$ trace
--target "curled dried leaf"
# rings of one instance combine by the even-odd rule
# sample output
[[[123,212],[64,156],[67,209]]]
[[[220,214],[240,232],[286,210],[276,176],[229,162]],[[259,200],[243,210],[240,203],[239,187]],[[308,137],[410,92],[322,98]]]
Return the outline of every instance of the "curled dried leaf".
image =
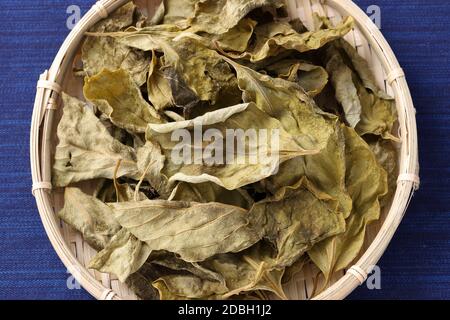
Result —
[[[64,114],[58,126],[58,133],[59,143],[56,149],[55,162],[53,169],[53,184],[58,187],[64,187],[76,182],[99,178],[114,179],[114,172],[118,162],[121,161],[121,165],[116,177],[129,176],[135,178],[138,174],[135,149],[122,144],[111,136],[107,129],[95,115],[91,108],[81,101],[66,94],[63,95]]]
[[[121,69],[115,71],[105,70],[100,73],[92,77],[86,79],[83,91],[86,98],[96,105],[98,109],[108,116],[115,125],[126,130],[137,133],[144,133],[149,123],[164,123],[161,117],[152,106],[145,101],[139,88],[133,81],[131,77],[126,71]]]

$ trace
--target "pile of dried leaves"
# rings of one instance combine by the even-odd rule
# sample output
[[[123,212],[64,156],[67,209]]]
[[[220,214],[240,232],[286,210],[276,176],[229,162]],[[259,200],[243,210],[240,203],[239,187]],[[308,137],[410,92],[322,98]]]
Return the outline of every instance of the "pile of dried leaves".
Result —
[[[282,286],[308,262],[316,265],[327,283],[335,272],[345,269],[360,254],[368,224],[379,219],[381,208],[387,204],[395,189],[396,155],[392,131],[397,119],[394,101],[377,86],[367,64],[343,38],[354,27],[351,16],[334,27],[326,18],[316,17],[315,31],[308,31],[299,20],[290,21],[281,2],[274,0],[165,0],[151,19],[130,2],[91,29],[82,47],[83,68],[76,73],[84,78],[85,102],[63,94],[64,112],[58,128],[59,143],[56,150],[53,178],[54,186],[65,187],[65,205],[59,216],[81,233],[86,241],[99,252],[90,263],[90,268],[114,274],[145,299],[213,299],[266,297],[265,291],[286,299]],[[178,128],[192,130],[193,118],[207,129],[280,129],[282,148],[279,171],[274,171],[271,164],[180,164],[172,161],[173,142],[170,135]],[[89,195],[78,188],[83,180],[98,186]]]

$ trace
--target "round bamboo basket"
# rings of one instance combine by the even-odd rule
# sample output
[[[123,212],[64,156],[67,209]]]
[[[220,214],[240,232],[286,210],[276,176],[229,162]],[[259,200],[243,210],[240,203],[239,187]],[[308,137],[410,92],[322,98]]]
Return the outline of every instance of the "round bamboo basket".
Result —
[[[418,150],[415,111],[404,73],[389,45],[379,30],[359,7],[350,0],[287,0],[287,7],[292,18],[299,17],[309,27],[313,26],[313,12],[328,16],[334,23],[346,16],[353,16],[356,21],[356,28],[345,37],[369,63],[380,87],[395,98],[399,117],[398,129],[401,140],[399,147],[399,173],[397,190],[391,205],[382,215],[382,219],[370,227],[366,237],[366,243],[361,255],[348,270],[335,274],[329,287],[317,296],[313,297],[315,268],[307,265],[302,272],[286,286],[286,293],[290,299],[300,300],[307,299],[343,299],[366,280],[368,274],[381,257],[392,238],[403,217],[413,193],[419,186]],[[74,278],[95,298],[105,300],[137,299],[127,287],[112,276],[87,269],[87,264],[96,252],[85,243],[80,235],[59,220],[56,213],[63,207],[63,190],[52,190],[51,179],[51,170],[56,142],[56,126],[61,114],[59,94],[63,91],[75,96],[82,97],[82,82],[72,74],[74,61],[77,57],[84,34],[91,26],[129,0],[103,0],[96,3],[87,13],[68,36],[57,54],[51,67],[40,76],[33,112],[31,131],[31,164],[33,184],[33,192],[43,224],[50,240],[60,258]],[[135,0],[138,5],[146,7],[151,15],[161,0]]]

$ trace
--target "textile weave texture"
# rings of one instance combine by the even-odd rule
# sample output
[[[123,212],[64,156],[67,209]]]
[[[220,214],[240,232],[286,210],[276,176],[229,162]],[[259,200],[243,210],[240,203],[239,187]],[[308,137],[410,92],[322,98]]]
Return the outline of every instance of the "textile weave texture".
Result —
[[[380,6],[382,31],[394,50],[406,74],[416,107],[419,132],[422,182],[421,189],[414,198],[403,222],[379,264],[381,271],[381,290],[369,290],[363,285],[351,295],[349,299],[450,299],[450,195],[448,187],[450,183],[450,169],[449,165],[450,143],[450,28],[448,21],[450,14],[450,2],[446,0],[358,0],[357,3],[365,12],[370,5]],[[69,31],[66,25],[68,16],[67,7],[78,4],[84,14],[92,4],[93,0],[1,0],[0,5],[0,235],[0,299],[92,299],[88,293],[81,289],[68,289],[67,280],[69,276],[52,247],[43,228],[31,192],[31,179],[29,159],[29,133],[36,82],[40,73],[49,67],[58,49]]]

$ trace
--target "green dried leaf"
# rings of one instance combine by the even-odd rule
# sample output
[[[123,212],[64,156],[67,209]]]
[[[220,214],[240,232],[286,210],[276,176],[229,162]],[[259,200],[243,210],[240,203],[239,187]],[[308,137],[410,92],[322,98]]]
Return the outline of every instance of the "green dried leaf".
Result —
[[[125,229],[121,229],[111,240],[105,248],[101,251],[90,261],[89,268],[97,270],[104,273],[112,273],[116,275],[121,282],[125,282],[130,275],[138,271],[147,260],[151,253],[151,249],[147,244],[140,241]]]
[[[335,129],[328,142],[326,147],[320,154],[296,158],[286,162],[281,165],[278,174],[264,181],[263,184],[270,192],[275,193],[282,188],[290,186],[294,184],[303,177],[307,177],[318,189],[336,199],[339,204],[339,210],[346,219],[349,216],[352,209],[352,201],[347,191],[346,184],[346,151],[344,134],[340,125],[335,125]]]
[[[310,262],[310,260],[307,254],[306,254],[301,257],[292,265],[290,267],[286,268],[282,281],[283,284],[286,284],[294,280],[302,280],[300,279],[299,278],[299,274],[303,271],[305,266]]]
[[[149,123],[162,123],[164,122],[154,109],[143,98],[138,86],[134,83],[131,77],[126,71],[121,69],[114,71],[104,70],[95,76],[86,79],[83,92],[86,98],[96,105],[102,112],[108,116],[115,125],[126,130],[137,133],[143,133]]]
[[[358,93],[363,109],[362,108],[361,120],[356,129],[359,135],[364,136],[373,134],[381,136],[384,139],[396,142],[400,139],[393,135],[393,130],[398,118],[394,99],[385,99],[369,91],[361,85],[357,85]]]
[[[176,300],[199,299],[206,299],[213,298],[214,295],[224,294],[227,292],[227,288],[222,283],[209,280],[194,276],[195,275],[170,275],[160,278],[151,284],[159,291],[160,299],[163,300]]]
[[[399,168],[397,163],[398,161],[398,154],[397,149],[393,142],[389,140],[377,140],[369,143],[369,145],[374,154],[377,159],[379,164],[384,168],[387,173],[388,179],[388,188],[389,190],[387,195],[381,199],[381,207],[384,208],[388,206],[393,198],[395,194],[397,187],[397,181]]]
[[[301,53],[313,50],[317,50],[326,44],[332,41],[340,38],[347,34],[353,27],[354,21],[352,17],[347,17],[344,21],[334,28],[324,29],[316,31],[310,31],[302,33],[298,33],[289,23],[279,22],[278,21],[256,26],[255,31],[256,40],[252,48],[240,55],[229,54],[230,57],[242,59],[247,59],[253,62],[258,62],[270,57],[276,56],[287,50],[295,50]]]
[[[147,88],[149,100],[152,104],[158,111],[163,110],[173,105],[174,105],[171,88],[168,79],[164,75],[164,71],[160,69],[162,68],[161,61],[153,51],[152,60],[150,65],[149,76],[147,82]]]
[[[222,275],[229,289],[225,294],[223,285],[218,288],[218,283],[205,282],[195,277],[163,278],[153,285],[160,291],[161,298],[171,299],[178,298],[228,298],[248,291],[261,290],[266,290],[274,292],[282,298],[286,298],[280,286],[284,271],[284,267],[291,265],[313,245],[325,238],[341,233],[346,229],[343,217],[336,211],[337,203],[331,197],[318,191],[307,180],[303,179],[295,185],[282,190],[272,198],[254,205],[249,214],[253,221],[258,221],[257,225],[263,226],[268,240],[272,241],[277,249],[276,254],[256,246],[244,253],[236,255],[224,254],[206,261],[202,265]],[[189,292],[184,291],[185,287],[189,288]]]
[[[282,2],[275,0],[197,0],[195,6],[194,17],[188,19],[189,25],[197,32],[206,32],[212,34],[224,34],[237,25],[249,13],[253,10],[259,8],[266,6],[278,8],[283,6]]]
[[[158,294],[154,287],[150,286],[151,283],[162,276],[163,274],[152,265],[147,262],[135,273],[130,275],[127,280],[126,284],[140,299],[147,300],[158,300]]]
[[[284,129],[293,136],[299,145],[306,149],[312,149],[321,150],[326,147],[329,138],[333,131],[333,123],[328,120],[319,110],[301,87],[294,83],[278,78],[274,78],[257,72],[247,67],[241,65],[227,58],[223,58],[234,67],[237,73],[239,87],[243,92],[243,100],[246,102],[253,102],[264,112],[280,121]]]
[[[205,299],[225,299],[238,296],[238,295],[259,290],[272,292],[283,299],[287,299],[282,287],[281,282],[284,273],[284,269],[276,269],[272,268],[273,260],[271,257],[273,251],[266,245],[259,244],[247,250],[237,254],[223,254],[218,256],[203,263],[209,270],[213,270],[222,276],[226,281],[225,285],[220,282],[208,280],[206,281],[198,277],[191,275],[186,276],[162,277],[157,281],[152,285],[159,290],[161,300]]]
[[[331,82],[335,88],[336,98],[341,104],[344,111],[346,121],[353,129],[361,122],[362,107],[361,102],[359,99],[358,92],[353,81],[353,72],[344,62],[343,58],[339,52],[332,44],[326,50],[326,66],[327,70],[331,76]]]
[[[125,4],[117,9],[106,18],[101,20],[95,25],[90,30],[94,32],[110,32],[122,30],[132,25],[134,21],[134,16],[137,7],[135,5],[131,0]]]
[[[255,28],[257,24],[257,22],[249,18],[244,18],[234,27],[227,32],[219,35],[215,35],[211,37],[211,41],[219,46],[221,50],[234,52],[239,53],[246,51],[248,47],[250,42]]]
[[[351,45],[343,39],[339,39],[328,46],[326,50],[326,56],[325,61],[327,69],[336,92],[336,98],[340,103],[344,110],[348,124],[355,129],[361,136],[370,135],[377,135],[389,140],[399,140],[392,133],[395,124],[397,120],[397,113],[394,100],[381,90],[377,85],[368,65],[367,61],[363,59]],[[330,22],[322,18],[322,25],[329,26]]]
[[[187,19],[193,17],[195,8],[195,3],[199,0],[163,0],[165,7],[165,14],[163,24],[176,24],[183,28],[187,27]]]
[[[219,282],[225,285],[225,280],[221,275],[206,268],[197,263],[193,263],[187,262],[181,259],[176,255],[172,253],[166,252],[158,252],[160,253],[153,254],[150,259],[151,263],[154,265],[160,266],[177,272],[184,272],[201,278],[207,280],[212,281]]]
[[[215,298],[224,299],[234,297],[241,294],[257,291],[257,290],[272,292],[282,299],[287,300],[286,294],[285,294],[281,283],[284,273],[284,268],[277,268],[273,256],[274,253],[271,247],[263,243],[259,243],[251,248],[238,254],[234,255],[230,254],[220,255],[204,263],[206,267],[219,273],[225,278],[227,286],[229,290],[226,294],[218,295]]]
[[[166,108],[172,100],[176,105],[176,97],[172,92],[172,98],[169,94],[165,99],[157,92],[167,95],[168,84],[172,84],[171,90],[173,90],[174,83],[170,81],[175,79],[175,86],[182,81],[185,86],[190,89],[197,99],[203,101],[208,101],[214,104],[221,100],[224,96],[223,93],[227,93],[234,88],[237,93],[237,88],[236,79],[228,64],[221,59],[217,52],[208,48],[204,43],[205,39],[195,36],[190,33],[181,38],[180,34],[174,42],[174,38],[178,33],[170,33],[167,35],[152,31],[147,30],[121,34],[117,36],[122,37],[120,41],[128,45],[135,46],[143,50],[156,50],[164,53],[159,62],[154,60],[152,62],[150,79],[152,87],[149,92],[153,94],[149,98],[157,98],[157,109]],[[172,70],[171,74],[164,73],[166,69]],[[155,74],[156,79],[151,76]],[[239,99],[234,102],[239,103]],[[194,103],[197,103],[193,97]]]
[[[96,116],[92,110],[81,101],[67,95],[63,94],[64,113],[58,127],[58,133],[59,143],[56,149],[55,160],[53,171],[53,185],[57,187],[65,187],[72,183],[99,178],[113,179],[115,171],[119,163],[121,163],[116,175],[117,178],[124,176],[136,177],[138,173],[136,161],[136,152],[130,147],[123,145],[112,137],[106,128]]]
[[[115,222],[111,208],[101,201],[85,194],[80,190],[76,188],[65,188],[64,200],[65,202],[63,209],[58,214],[59,217],[83,235],[84,240],[88,242],[90,246],[98,250],[103,249],[109,243],[111,239],[121,228],[119,224]]]
[[[178,73],[187,85],[198,97],[201,101],[210,101],[213,105],[220,99],[220,93],[233,86],[237,88],[236,78],[227,63],[223,61],[215,51],[209,49],[193,39],[189,38],[183,38],[169,44],[163,44],[164,55],[162,59],[163,68],[171,67]]]
[[[166,7],[164,1],[162,1],[159,5],[151,18],[149,17],[140,10],[138,10],[138,14],[140,14],[140,16],[136,24],[136,27],[141,28],[148,26],[158,25],[162,23],[166,14]]]
[[[320,66],[316,66],[304,61],[292,59],[285,59],[270,65],[265,68],[269,73],[275,74],[279,78],[298,83],[310,96],[315,96],[320,93],[324,89],[328,82],[328,74],[325,69]]]
[[[100,200],[105,203],[112,202],[125,202],[134,200],[135,191],[130,184],[126,183],[121,183],[103,179],[99,184],[97,188],[94,193],[94,197]],[[148,199],[148,198],[144,193],[140,192],[138,194],[138,200],[140,201]]]
[[[166,159],[162,152],[161,148],[159,144],[154,142],[147,142],[144,146],[139,148],[137,151],[137,164],[139,171],[144,175],[142,177],[156,190],[162,199],[167,199],[172,191],[173,188],[170,185],[167,177],[162,173]]]
[[[162,173],[169,178],[169,182],[182,181],[190,183],[196,183],[213,182],[229,190],[233,190],[258,181],[270,176],[276,172],[279,164],[296,157],[307,154],[316,154],[317,150],[305,150],[298,145],[291,135],[283,130],[279,121],[262,112],[252,104],[242,104],[206,114],[206,115],[193,120],[159,125],[149,125],[146,138],[151,141],[155,141],[161,145],[163,153],[167,160]],[[238,140],[245,144],[245,151],[241,154],[233,155],[235,161],[230,161],[224,153],[224,147],[229,139],[233,144],[236,130],[231,137],[227,137],[227,131],[232,129],[246,130],[250,129],[254,130],[265,129],[268,137],[262,138]],[[201,124],[201,134],[208,133],[214,133],[214,141],[208,145],[196,146],[195,141],[185,141],[185,137],[181,137],[183,141],[174,141],[172,136],[186,129],[187,137],[196,137],[195,128],[199,128]],[[274,131],[279,133],[279,144],[269,143]],[[257,156],[256,161],[251,161],[251,155]]]
[[[80,232],[85,240],[94,248],[102,251],[94,257],[90,263],[90,267],[102,272],[109,272],[117,275],[122,282],[126,280],[130,274],[135,273],[147,259],[150,253],[146,244],[141,243],[115,221],[113,212],[110,207],[94,197],[86,195],[80,190],[76,188],[66,188],[65,193],[65,207],[59,212],[59,216],[67,223]]]
[[[260,210],[266,210],[265,216],[269,216],[269,223],[266,227],[266,238],[276,246],[277,250],[277,254],[275,258],[277,268],[290,266],[296,262],[302,255],[314,245],[319,242],[330,237],[343,233],[345,230],[345,223],[343,215],[338,210],[338,202],[328,195],[320,191],[311,183],[304,178],[293,186],[284,188],[275,194],[274,197],[255,205],[252,211],[253,215]]]
[[[164,250],[178,254],[184,261],[193,262],[203,261],[219,253],[238,252],[250,247],[261,239],[261,229],[255,228],[250,222],[246,210],[237,207],[216,203],[203,204],[158,200],[149,200],[140,202],[117,203],[110,205],[113,209],[115,219],[126,229],[143,242],[147,244],[150,249],[155,251]]]
[[[250,209],[254,202],[246,190],[240,189],[230,191],[213,183],[209,183],[191,184],[182,182],[177,185],[169,199],[172,201],[181,201],[205,203],[216,202],[239,207],[246,209]]]
[[[121,69],[128,71],[138,86],[140,86],[145,83],[147,76],[149,60],[143,51],[136,50],[121,44],[113,38],[109,37],[92,37],[88,36],[84,42],[82,48],[82,57],[84,74],[90,77],[96,75],[104,69],[108,69],[112,70]],[[136,11],[136,7],[131,1],[115,12],[108,18],[101,21],[90,30],[92,32],[102,33],[103,32],[115,32],[120,31],[132,25],[133,21],[133,17]]]
[[[354,130],[350,128],[344,128],[344,132],[346,144],[346,157],[347,171],[346,178],[348,191],[353,201],[353,209],[351,214],[346,221],[346,230],[343,234],[327,239],[313,247],[308,253],[312,261],[317,265],[324,275],[327,283],[333,273],[344,269],[349,266],[359,253],[364,243],[364,238],[367,226],[380,218],[380,199],[385,196],[388,190],[387,183],[387,176],[386,172],[378,163],[368,144],[362,140]]]
[[[131,48],[121,44],[113,38],[107,37],[87,37],[82,48],[82,53],[83,69],[86,75],[90,77],[99,73],[104,69],[114,70],[121,69],[125,70],[130,73],[135,83],[139,86],[143,85],[146,82],[148,70],[149,59],[144,52]]]

